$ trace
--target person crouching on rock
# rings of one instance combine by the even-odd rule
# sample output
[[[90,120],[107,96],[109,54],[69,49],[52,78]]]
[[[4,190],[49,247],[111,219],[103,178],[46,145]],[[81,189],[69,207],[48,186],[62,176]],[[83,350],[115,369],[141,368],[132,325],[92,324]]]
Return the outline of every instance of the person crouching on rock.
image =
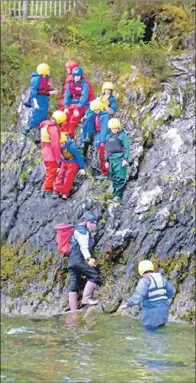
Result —
[[[61,132],[60,141],[61,154],[62,154],[61,164],[54,184],[54,193],[58,195],[61,194],[63,199],[67,199],[69,197],[71,189],[72,189],[75,175],[78,173],[79,176],[85,176],[85,169],[84,171],[85,164],[82,156],[76,144],[63,132]]]
[[[51,197],[54,198],[59,198],[53,191],[54,182],[56,178],[57,173],[57,169],[59,168],[61,160],[60,139],[60,133],[61,125],[66,119],[65,113],[61,111],[55,111],[52,115],[52,119],[44,121],[40,124],[41,134],[41,146],[42,156],[46,170],[45,178],[44,183],[42,188],[43,192],[42,196],[45,198]]]
[[[87,305],[94,305],[99,302],[91,298],[93,294],[95,287],[100,284],[100,280],[98,272],[96,267],[95,260],[91,255],[91,251],[94,244],[94,235],[96,234],[96,230],[97,218],[94,213],[89,212],[85,212],[83,216],[83,222],[77,226],[70,240],[70,242],[72,249],[68,259],[68,270],[70,278],[69,291],[69,307],[72,312],[77,310],[78,304],[78,299],[77,297],[78,293],[79,285],[78,285],[80,276],[83,275],[87,277],[87,282],[84,289],[82,299],[82,304]]]
[[[111,131],[106,140],[106,162],[105,167],[110,169],[110,177],[112,182],[113,188],[113,193],[114,197],[113,200],[120,203],[123,197],[123,193],[125,189],[127,176],[127,169],[130,150],[129,138],[125,131],[121,127],[121,121],[117,118],[111,118],[108,123],[108,127]]]
[[[154,271],[154,267],[152,262],[148,260],[144,260],[139,263],[138,267],[138,271],[141,277],[137,285],[135,294],[127,300],[126,304],[125,304],[120,307],[120,312],[127,308],[136,305],[142,305],[142,309],[141,318],[143,326],[148,330],[153,331],[167,323],[169,314],[169,299],[173,298],[175,294],[175,289],[172,284],[165,279],[160,273]]]

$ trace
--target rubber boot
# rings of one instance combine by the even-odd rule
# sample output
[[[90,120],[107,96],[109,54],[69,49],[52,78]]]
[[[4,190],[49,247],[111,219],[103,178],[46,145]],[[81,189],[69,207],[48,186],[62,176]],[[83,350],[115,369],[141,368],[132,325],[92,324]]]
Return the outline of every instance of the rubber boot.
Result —
[[[93,292],[96,287],[96,283],[89,281],[87,281],[87,282],[84,289],[83,294],[82,300],[82,304],[87,305],[94,305],[98,304],[98,301],[93,299],[92,298]]]
[[[71,312],[77,311],[78,302],[77,299],[77,292],[69,292],[69,307]]]

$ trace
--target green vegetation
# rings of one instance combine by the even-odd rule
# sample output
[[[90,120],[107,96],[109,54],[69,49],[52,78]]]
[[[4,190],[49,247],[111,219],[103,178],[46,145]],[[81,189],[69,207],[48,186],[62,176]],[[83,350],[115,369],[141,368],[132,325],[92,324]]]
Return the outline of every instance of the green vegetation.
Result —
[[[2,40],[1,51],[2,49],[1,64],[2,76],[1,80],[2,92],[2,124],[3,130],[9,130],[10,126],[15,125],[18,117],[16,110],[16,98],[29,84],[30,76],[40,62],[48,62],[51,68],[51,80],[53,87],[58,89],[60,95],[65,72],[64,65],[66,61],[73,58],[77,59],[93,82],[96,92],[100,91],[100,80],[94,78],[94,72],[98,70],[105,73],[104,81],[111,80],[118,82],[119,88],[117,96],[119,104],[123,100],[125,89],[120,89],[123,83],[123,76],[128,76],[130,85],[136,92],[142,87],[145,93],[149,94],[155,89],[159,89],[161,81],[165,80],[170,73],[166,60],[170,44],[166,38],[159,38],[159,34],[153,37],[152,41],[144,41],[144,35],[146,31],[145,23],[154,11],[157,19],[158,30],[167,23],[167,28],[171,29],[170,37],[175,39],[175,35],[182,37],[182,29],[186,31],[192,30],[193,26],[192,11],[188,8],[183,10],[181,2],[175,2],[174,6],[169,4],[162,5],[151,0],[148,5],[142,0],[139,5],[134,1],[124,1],[123,4],[117,0],[112,1],[89,1],[89,6],[85,7],[79,6],[61,18],[49,18],[45,20],[19,20],[9,17],[7,13],[2,14],[4,21],[1,26]],[[51,97],[50,112],[56,107],[57,97]],[[174,114],[181,112],[175,109]],[[164,15],[169,15],[166,21]]]
[[[52,258],[51,253],[46,257],[41,264],[35,262],[35,250],[31,248],[31,252],[28,256],[26,253],[26,247],[25,243],[21,248],[19,244],[16,246],[12,246],[6,243],[3,243],[1,249],[1,284],[3,293],[8,295],[13,298],[16,298],[22,295],[27,289],[31,282],[36,281],[42,283],[46,281],[49,269],[52,262]],[[8,286],[9,288],[9,294],[8,291]]]

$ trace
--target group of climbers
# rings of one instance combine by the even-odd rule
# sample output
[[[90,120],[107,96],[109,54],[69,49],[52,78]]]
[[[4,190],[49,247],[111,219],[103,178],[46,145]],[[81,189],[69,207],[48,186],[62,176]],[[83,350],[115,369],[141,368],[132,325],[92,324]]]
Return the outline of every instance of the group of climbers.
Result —
[[[74,178],[77,173],[83,177],[85,174],[85,161],[89,146],[94,144],[98,153],[99,161],[100,175],[96,178],[101,179],[108,178],[109,172],[113,183],[114,195],[114,201],[121,201],[126,180],[126,166],[128,165],[129,149],[129,140],[127,135],[121,127],[120,120],[113,117],[117,109],[117,105],[116,100],[113,94],[114,86],[111,82],[105,82],[102,87],[102,93],[94,97],[93,87],[83,72],[83,70],[76,61],[71,60],[66,63],[67,75],[65,79],[60,100],[58,104],[58,109],[52,115],[50,121],[48,119],[49,96],[58,94],[56,90],[52,90],[49,81],[50,69],[48,64],[43,63],[37,66],[37,73],[32,74],[30,86],[30,92],[24,104],[32,107],[32,112],[27,127],[23,129],[23,134],[26,135],[33,128],[39,127],[41,132],[40,138],[41,142],[42,155],[46,171],[43,187],[43,197],[47,198],[49,197],[56,198],[60,196],[64,199],[68,198],[74,182]],[[78,122],[82,122],[81,146],[80,150],[73,140]],[[115,136],[115,145],[111,143]],[[105,150],[109,144],[109,151]]]

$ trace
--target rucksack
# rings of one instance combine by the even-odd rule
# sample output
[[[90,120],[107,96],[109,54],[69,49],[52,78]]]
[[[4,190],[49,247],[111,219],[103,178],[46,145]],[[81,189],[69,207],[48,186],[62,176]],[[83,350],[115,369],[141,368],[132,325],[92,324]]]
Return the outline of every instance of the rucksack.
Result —
[[[57,224],[55,227],[56,231],[56,235],[57,249],[61,252],[63,256],[67,256],[70,254],[71,250],[70,239],[73,234],[75,230],[76,226],[75,226],[71,224],[66,224],[60,223],[62,224]]]
[[[30,87],[29,87],[26,94],[23,104],[23,105],[27,107],[31,107],[31,99],[30,95],[31,91]]]

